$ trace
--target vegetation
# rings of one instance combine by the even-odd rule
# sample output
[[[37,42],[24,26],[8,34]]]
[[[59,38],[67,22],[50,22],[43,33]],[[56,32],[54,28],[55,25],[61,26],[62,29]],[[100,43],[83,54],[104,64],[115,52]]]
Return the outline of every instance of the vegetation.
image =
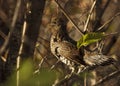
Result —
[[[120,51],[119,45],[120,45],[120,5],[120,0],[0,0],[0,86],[109,86],[107,85],[114,86],[120,86],[120,73],[119,69],[120,55],[119,51]],[[78,74],[74,73],[70,76],[69,76],[71,71],[69,67],[65,64],[60,61],[54,56],[51,54],[50,47],[50,37],[54,30],[51,26],[51,22],[54,17],[60,18],[59,17],[63,20],[61,24],[61,27],[66,29],[66,33],[77,43],[76,46],[85,52],[84,54],[89,56],[94,53],[95,54],[100,54],[104,55],[109,56],[115,59],[117,63],[112,65],[112,64],[105,66],[99,66],[91,67],[87,68]]]

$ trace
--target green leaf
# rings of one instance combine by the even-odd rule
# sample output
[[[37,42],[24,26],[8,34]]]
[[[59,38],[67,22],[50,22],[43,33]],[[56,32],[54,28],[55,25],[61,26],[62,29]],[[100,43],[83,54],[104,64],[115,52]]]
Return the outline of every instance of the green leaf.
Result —
[[[82,45],[83,41],[83,37],[82,36],[79,40],[78,42],[77,40],[77,48],[80,48]]]
[[[85,35],[81,37],[79,41],[77,43],[77,48],[80,48],[82,46],[87,46],[93,43],[97,42],[105,37],[105,34],[103,33],[92,32],[92,33],[85,34]]]

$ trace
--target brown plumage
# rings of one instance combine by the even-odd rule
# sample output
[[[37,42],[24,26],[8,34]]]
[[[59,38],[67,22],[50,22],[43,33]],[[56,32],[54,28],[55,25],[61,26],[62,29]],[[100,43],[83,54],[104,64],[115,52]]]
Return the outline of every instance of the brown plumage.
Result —
[[[54,25],[52,29],[54,29],[54,32],[52,34],[50,43],[51,51],[53,54],[54,55],[58,58],[62,58],[61,57],[65,58],[70,61],[76,63],[74,64],[79,64],[86,65],[84,61],[83,60],[83,56],[82,55],[84,54],[80,53],[79,49],[77,49],[76,44],[76,42],[71,39],[68,35],[66,31],[66,28],[61,28],[60,25],[56,24],[57,25]]]
[[[111,64],[115,62],[115,60],[111,57],[113,56],[108,56],[101,54],[95,54],[91,55],[86,55],[85,54],[84,59],[87,65],[88,64],[90,66],[99,65],[97,66],[101,65],[102,66]]]
[[[57,23],[52,26],[52,29],[54,29],[54,32],[53,32],[51,37],[50,44],[51,51],[53,54],[55,56],[61,61],[67,65],[71,65],[69,64],[76,65],[74,64],[87,66],[102,65],[107,65],[113,63],[115,60],[112,58],[111,57],[100,54],[85,54],[84,56],[84,53],[80,51],[81,50],[76,47],[76,42],[70,38],[66,31],[66,28],[61,28],[60,24],[59,23],[58,21]]]

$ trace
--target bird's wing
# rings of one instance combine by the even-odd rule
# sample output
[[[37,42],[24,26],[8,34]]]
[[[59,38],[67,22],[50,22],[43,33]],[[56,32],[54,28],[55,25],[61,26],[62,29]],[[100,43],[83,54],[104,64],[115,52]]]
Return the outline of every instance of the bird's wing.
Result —
[[[58,54],[66,58],[67,58],[67,59],[79,64],[81,63],[84,64],[82,56],[81,58],[80,55],[79,51],[76,46],[69,42],[65,41],[61,42],[57,45],[59,45],[57,51]]]

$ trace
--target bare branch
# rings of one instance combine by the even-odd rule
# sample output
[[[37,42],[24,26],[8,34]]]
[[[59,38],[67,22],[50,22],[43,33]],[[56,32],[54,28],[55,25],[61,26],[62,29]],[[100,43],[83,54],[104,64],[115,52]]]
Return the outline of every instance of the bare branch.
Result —
[[[5,40],[7,36],[0,30],[0,36],[4,38]]]
[[[92,5],[87,19],[84,27],[84,33],[87,29],[87,27],[90,20],[91,15],[96,4],[96,1],[98,0],[94,0],[93,4]]]
[[[80,77],[78,75],[74,74],[72,74],[69,78],[65,78],[61,80],[58,80],[56,84],[55,82],[52,86],[62,86],[69,81],[72,80],[71,82],[75,82],[76,80],[80,80]],[[71,84],[69,83],[68,83],[69,85]]]
[[[99,27],[97,31],[100,31],[102,29],[108,24],[113,21],[116,17],[120,15],[120,12],[119,12],[111,18],[100,27]]]
[[[19,72],[20,64],[20,56],[17,57],[17,62],[16,66],[17,70],[16,82],[16,86],[20,86],[20,70]]]
[[[43,56],[39,49],[36,47],[37,52],[41,55],[42,59],[44,59],[44,63],[45,61],[49,66],[52,65],[48,62],[47,57],[48,56]]]
[[[116,71],[114,72],[113,72],[107,76],[101,79],[94,85],[92,86],[99,86],[97,85],[101,84],[106,81],[111,79],[120,74],[120,71]]]
[[[60,8],[62,12],[67,18],[74,26],[80,33],[82,35],[84,35],[82,31],[81,31],[77,25],[70,17],[67,13],[61,6],[58,2],[59,1],[55,0],[56,3]]]
[[[11,25],[10,26],[10,31],[7,38],[6,39],[3,45],[0,50],[0,57],[6,48],[8,44],[13,31],[14,30],[17,19],[19,10],[20,9],[21,1],[22,0],[17,0],[17,4],[16,5],[14,14]]]
[[[102,17],[105,12],[111,1],[112,0],[107,0],[106,4],[105,4],[104,8],[101,9],[100,6],[98,9],[96,7],[96,10],[100,11],[98,10],[101,10],[99,14],[97,11],[96,11],[97,14],[96,15],[98,16],[95,24],[94,23],[94,27],[93,30],[96,31],[97,30],[99,26],[101,26],[100,22],[102,18]],[[100,0],[98,0],[98,3],[99,1],[102,6],[102,1]]]
[[[36,70],[35,70],[34,74],[38,74],[36,73],[40,72],[40,68],[41,68],[44,61],[46,57],[42,58],[42,59],[39,64],[39,68]]]

